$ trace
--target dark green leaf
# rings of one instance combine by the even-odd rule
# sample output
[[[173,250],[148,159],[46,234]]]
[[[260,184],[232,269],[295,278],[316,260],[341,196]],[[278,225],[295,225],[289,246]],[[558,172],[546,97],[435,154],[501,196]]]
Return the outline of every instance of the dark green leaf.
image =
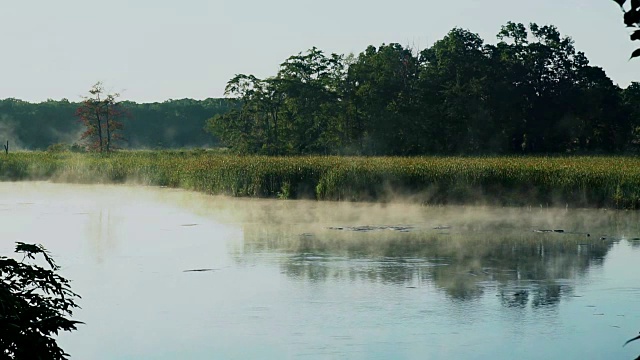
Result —
[[[16,246],[16,252],[24,254],[26,258],[19,262],[0,255],[0,281],[3,285],[0,289],[0,302],[4,311],[0,316],[2,325],[2,336],[0,336],[0,352],[8,358],[25,359],[45,358],[50,359],[64,359],[68,356],[57,344],[53,335],[57,335],[61,331],[74,331],[79,322],[66,318],[72,315],[72,310],[79,307],[75,304],[74,298],[79,297],[71,291],[68,285],[69,281],[54,273],[57,268],[45,248],[41,245],[23,243],[19,242]],[[35,255],[42,255],[51,266],[51,270],[29,263],[26,259],[35,259]],[[28,341],[29,346],[23,346],[20,342],[16,342],[19,337]]]
[[[629,343],[636,340],[640,339],[640,335],[636,337],[631,339],[626,342],[625,343],[623,346],[623,347],[627,345]]]
[[[630,35],[631,40],[640,40],[640,30],[636,30],[636,32],[635,30],[631,36]]]
[[[640,6],[640,0],[631,0],[631,8],[635,10],[637,10]]]
[[[615,2],[619,4],[620,8],[621,7],[625,4],[626,0],[614,0]]]
[[[21,253],[21,252],[28,253],[33,253],[35,254],[43,252],[43,249],[41,245],[31,244],[26,244],[21,242],[17,242],[16,245],[16,250],[14,251]]]
[[[629,60],[630,60],[636,57],[640,56],[640,49],[636,49],[632,54]]]
[[[624,23],[628,26],[633,26],[639,22],[640,22],[640,12],[635,9],[631,9],[624,14]]]

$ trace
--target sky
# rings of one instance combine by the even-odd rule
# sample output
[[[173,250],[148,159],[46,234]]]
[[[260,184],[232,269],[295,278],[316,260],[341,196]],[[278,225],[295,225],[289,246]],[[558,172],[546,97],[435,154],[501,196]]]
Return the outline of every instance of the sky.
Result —
[[[98,81],[103,81],[107,90],[120,93],[122,99],[140,102],[161,102],[169,99],[223,97],[225,83],[238,73],[251,74],[263,78],[275,75],[279,66],[286,58],[315,46],[327,53],[358,54],[368,46],[394,42],[420,49],[429,47],[456,26],[479,34],[488,43],[495,43],[498,31],[507,21],[556,25],[562,35],[573,37],[577,51],[584,51],[592,66],[601,66],[613,81],[623,87],[640,79],[640,59],[628,61],[629,55],[640,43],[633,44],[623,23],[621,9],[612,0],[548,0],[526,1],[492,0],[357,0],[329,0],[321,1],[299,0],[109,0],[21,0],[3,2],[0,6],[0,98],[15,98],[33,102],[65,98],[77,102]]]

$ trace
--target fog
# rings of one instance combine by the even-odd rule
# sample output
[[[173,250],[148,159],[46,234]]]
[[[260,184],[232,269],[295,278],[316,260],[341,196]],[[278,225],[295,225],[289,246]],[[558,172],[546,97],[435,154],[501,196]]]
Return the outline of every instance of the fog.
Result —
[[[77,358],[194,358],[295,357],[307,354],[317,357],[329,356],[327,348],[339,357],[376,358],[375,349],[390,356],[404,353],[406,358],[468,358],[478,354],[505,358],[517,351],[524,359],[616,355],[630,357],[619,345],[637,330],[634,300],[640,295],[638,274],[630,271],[640,250],[640,223],[637,212],[537,207],[516,208],[483,206],[425,206],[407,203],[359,203],[237,198],[210,195],[169,188],[122,185],[71,185],[42,182],[0,183],[0,225],[7,240],[1,246],[4,253],[10,252],[14,241],[39,242],[49,249],[82,299],[74,317],[86,323],[77,332],[61,335],[62,347]],[[565,348],[585,337],[590,346]]]
[[[0,114],[0,143],[5,144],[9,140],[9,150],[23,150],[24,146],[22,141],[18,135],[17,130],[17,122],[9,116],[5,114]]]

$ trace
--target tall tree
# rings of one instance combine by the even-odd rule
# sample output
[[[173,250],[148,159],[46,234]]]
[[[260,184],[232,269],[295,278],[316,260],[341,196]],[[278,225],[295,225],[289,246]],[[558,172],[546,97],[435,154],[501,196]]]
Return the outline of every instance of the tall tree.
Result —
[[[207,122],[207,129],[220,137],[223,142],[234,147],[236,151],[254,153],[279,154],[328,153],[341,146],[339,123],[341,116],[341,88],[345,74],[342,56],[334,54],[327,56],[320,50],[315,47],[304,53],[292,56],[280,65],[280,69],[276,76],[262,80],[252,75],[239,74],[229,81],[225,89],[225,95],[236,99],[241,103],[239,107],[226,114],[216,116]]]
[[[488,138],[495,137],[495,131],[487,106],[487,94],[490,87],[488,81],[488,61],[483,49],[483,40],[476,34],[464,29],[457,28],[452,30],[442,39],[436,42],[433,46],[422,51],[420,55],[423,64],[419,84],[422,108],[431,110],[427,117],[429,121],[430,147],[434,152],[457,153],[474,153],[485,149]]]
[[[218,136],[226,145],[233,147],[235,151],[242,153],[261,153],[272,154],[280,152],[278,133],[281,131],[278,123],[279,103],[276,99],[277,95],[276,82],[271,80],[262,80],[252,75],[238,74],[227,83],[225,94],[238,102],[239,106],[224,114],[219,114],[208,120],[206,126],[207,130]]]
[[[357,108],[356,119],[362,132],[364,152],[374,154],[398,154],[419,153],[418,144],[415,140],[418,133],[414,127],[415,101],[416,100],[415,87],[419,69],[418,60],[412,49],[396,43],[384,44],[377,48],[370,46],[363,52],[358,57],[348,70],[348,80],[352,94],[351,99]]]
[[[638,150],[640,147],[640,82],[632,82],[627,88],[622,91],[622,108],[621,112],[626,115],[629,122],[629,126],[631,127],[629,145],[631,149]]]
[[[570,128],[562,121],[571,109],[570,99],[576,88],[580,70],[589,65],[584,54],[575,50],[572,38],[562,37],[555,26],[539,26],[534,23],[530,25],[528,30],[521,24],[507,23],[498,35],[501,41],[492,51],[492,56],[495,60],[494,66],[498,66],[505,75],[503,85],[519,98],[513,103],[521,108],[509,110],[514,112],[511,118],[514,122],[511,151],[516,152],[520,150],[527,152],[563,152],[570,141]]]
[[[344,82],[345,70],[342,56],[335,54],[327,56],[320,50],[314,47],[305,53],[301,53],[290,57],[280,65],[280,69],[275,79],[270,80],[277,84],[277,90],[280,94],[282,109],[284,116],[282,120],[286,122],[286,133],[288,144],[295,153],[329,153],[334,149],[341,146],[341,137],[339,133],[342,101],[341,88]]]
[[[119,93],[110,94],[106,93],[102,82],[97,82],[89,91],[90,96],[85,96],[82,102],[76,111],[76,115],[85,127],[85,130],[81,136],[81,139],[86,140],[89,148],[101,152],[110,152],[113,148],[113,143],[121,138],[119,131],[123,129],[123,125],[120,119],[126,115],[121,103],[118,101]]]
[[[569,150],[576,150],[582,152],[594,151],[605,152],[619,152],[629,149],[633,131],[630,114],[625,111],[621,89],[613,83],[600,67],[585,66],[578,71],[576,84],[573,90],[574,94],[567,98],[570,110],[563,120],[567,125],[569,141],[565,147]]]
[[[476,34],[457,27],[432,46],[418,53],[399,44],[371,46],[357,56],[326,55],[316,48],[288,58],[274,77],[262,80],[249,75],[239,75],[228,83],[227,94],[237,100],[238,108],[209,122],[226,143],[241,151],[272,154],[335,153],[356,153],[372,155],[387,155],[513,153],[621,152],[640,141],[630,136],[632,129],[640,129],[632,114],[636,113],[629,99],[636,96],[634,91],[622,92],[600,68],[590,66],[585,55],[575,49],[572,38],[564,36],[553,26],[526,25],[509,22],[499,32],[497,45],[488,45]]]

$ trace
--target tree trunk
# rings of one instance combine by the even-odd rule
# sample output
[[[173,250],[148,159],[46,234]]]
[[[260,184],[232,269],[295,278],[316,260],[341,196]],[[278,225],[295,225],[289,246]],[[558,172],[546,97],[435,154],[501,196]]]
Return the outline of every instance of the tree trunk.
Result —
[[[106,119],[106,130],[107,134],[106,151],[108,154],[110,151],[110,146],[111,136],[109,118],[110,109],[109,108],[109,103],[107,100],[105,103],[106,109],[105,113]]]
[[[95,110],[96,114],[97,130],[98,133],[99,147],[101,154],[103,151],[103,145],[102,126],[102,122],[100,116],[100,109],[98,105]]]

